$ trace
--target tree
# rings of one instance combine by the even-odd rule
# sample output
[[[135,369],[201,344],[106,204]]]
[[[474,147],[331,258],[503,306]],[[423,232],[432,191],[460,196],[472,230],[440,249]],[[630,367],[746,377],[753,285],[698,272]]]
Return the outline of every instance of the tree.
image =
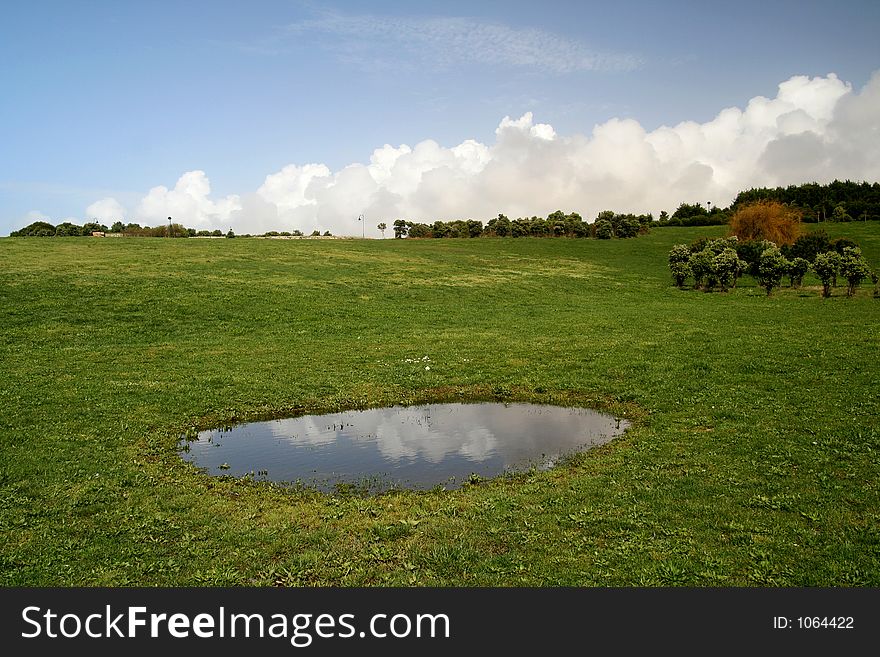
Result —
[[[384,222],[378,224],[377,228],[381,231],[382,237],[384,240],[384,233],[387,227],[386,223]]]
[[[682,219],[695,216],[706,215],[709,213],[700,203],[690,204],[682,202],[678,207],[673,214],[672,218]]]
[[[486,227],[487,232],[499,237],[505,237],[511,235],[511,221],[503,214],[499,214],[496,218],[489,220]]]
[[[529,220],[522,218],[517,218],[511,222],[511,234],[514,238],[527,236],[529,233]]]
[[[407,236],[410,238],[429,238],[433,236],[430,228],[427,224],[416,222],[407,222],[406,226],[407,228]]]
[[[477,220],[468,220],[466,221],[468,236],[471,238],[479,237],[483,231],[483,225],[481,221]]]
[[[434,238],[440,238],[449,237],[451,229],[448,223],[438,220],[432,224],[431,229],[431,233]]]
[[[691,254],[688,263],[691,273],[694,278],[694,289],[702,289],[706,280],[707,288],[710,277],[714,279],[714,254],[710,249],[706,248],[695,253]]]
[[[835,278],[838,270],[838,254],[831,252],[817,254],[813,264],[813,268],[823,285],[823,297],[827,298],[831,296],[831,287],[833,279]]]
[[[810,262],[806,258],[797,257],[789,262],[788,274],[791,287],[796,289],[801,286],[803,278],[809,270],[810,266]]]
[[[815,230],[799,237],[790,247],[786,247],[783,252],[787,257],[796,258],[803,258],[812,263],[818,254],[831,250],[832,246],[828,234],[823,230]]]
[[[781,280],[783,276],[789,268],[789,264],[782,254],[776,247],[767,249],[760,255],[758,273],[759,284],[767,290],[767,296],[770,296],[774,287],[779,287]]]
[[[112,225],[110,229],[110,232],[115,233],[119,233],[123,231],[124,229],[124,225],[121,221],[117,221],[112,224]]]
[[[226,235],[226,238],[235,238],[235,235],[232,229],[230,228]]]
[[[394,221],[393,225],[393,229],[395,234],[394,237],[398,239],[406,237],[408,230],[407,222],[403,219],[399,219]]]
[[[688,263],[691,253],[687,245],[683,244],[677,244],[672,247],[668,257],[669,267],[675,283],[677,287],[682,288],[686,280],[691,273]]]
[[[841,266],[842,262],[842,256],[840,252],[834,251],[829,252],[829,256],[833,264],[832,279],[832,287],[837,287],[837,278],[840,271]]]
[[[845,249],[840,261],[840,273],[848,282],[847,296],[852,297],[855,292],[855,288],[859,286],[864,279],[871,275],[871,271],[864,259],[861,250],[857,247],[849,247]]]
[[[55,232],[55,236],[60,237],[75,236],[79,236],[83,233],[81,227],[75,224],[68,222],[63,222],[56,227]]]
[[[615,233],[617,237],[624,238],[629,238],[637,236],[641,227],[641,224],[637,218],[630,215],[621,216],[615,227]]]
[[[599,218],[594,222],[595,236],[598,239],[611,239],[613,236],[613,229],[611,221],[605,218]]]
[[[730,219],[730,233],[738,237],[740,241],[768,240],[779,246],[794,243],[801,233],[801,212],[795,209],[775,201],[759,201],[751,204],[741,206]]]
[[[102,224],[95,222],[85,223],[81,230],[81,234],[84,236],[91,236],[93,232],[109,232],[106,226]]]
[[[839,222],[848,222],[852,221],[852,217],[848,214],[845,207],[843,203],[840,203],[835,206],[832,212],[832,221]]]
[[[733,276],[733,287],[736,289],[739,278],[747,271],[748,267],[748,263],[738,257],[738,253],[737,256],[736,267]]]
[[[760,256],[767,248],[771,248],[775,246],[772,242],[765,240],[738,242],[736,248],[738,256],[745,264],[746,272],[756,277],[758,276],[758,267]]]
[[[713,260],[713,265],[717,279],[723,291],[726,292],[731,282],[735,280],[735,274],[739,267],[739,259],[736,252],[733,248],[725,248],[722,252],[716,255]]]

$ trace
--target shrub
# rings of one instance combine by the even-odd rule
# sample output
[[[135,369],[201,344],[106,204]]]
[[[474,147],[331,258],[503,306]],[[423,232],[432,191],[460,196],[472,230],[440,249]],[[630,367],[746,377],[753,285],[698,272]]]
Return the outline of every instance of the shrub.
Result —
[[[830,243],[830,249],[841,255],[844,254],[845,249],[850,248],[858,248],[858,244],[849,238],[842,237],[834,240]]]
[[[818,254],[831,250],[832,246],[831,242],[827,234],[824,230],[817,230],[801,236],[790,246],[783,250],[784,255],[789,258],[802,258],[812,263]]]
[[[690,253],[696,253],[701,251],[708,247],[710,242],[710,239],[704,236],[698,238],[691,243],[688,248],[689,248]]]
[[[747,263],[738,257],[737,258],[736,263],[736,267],[734,271],[733,282],[733,287],[736,289],[739,278],[747,271],[748,265]]]
[[[751,240],[753,241],[738,242],[735,248],[740,259],[745,263],[746,271],[753,276],[758,277],[758,266],[761,254],[766,250],[775,246],[773,243],[766,240]]]
[[[800,211],[775,201],[760,201],[739,207],[730,220],[730,232],[743,241],[766,239],[779,246],[787,244],[793,244],[799,236],[801,229],[801,215]]]
[[[726,248],[720,253],[716,255],[713,260],[713,265],[716,277],[723,291],[727,291],[728,287],[735,278],[735,274],[738,268],[739,260],[735,250],[731,248]]]
[[[823,285],[823,297],[827,298],[831,296],[831,289],[832,281],[836,276],[838,269],[838,257],[836,253],[832,252],[828,252],[818,254],[813,264],[813,268]]]
[[[676,286],[682,289],[687,279],[691,275],[691,271],[688,262],[671,262],[669,266]]]
[[[670,264],[674,262],[687,262],[689,259],[692,252],[689,247],[683,244],[675,244],[669,252],[668,260]]]
[[[790,282],[791,288],[798,288],[802,285],[803,278],[809,270],[810,264],[808,260],[800,257],[797,257],[789,262],[788,274]]]
[[[690,249],[684,244],[673,245],[668,257],[669,265],[676,287],[681,288],[691,273],[688,263],[691,255]]]
[[[840,273],[848,280],[847,297],[853,296],[855,292],[855,288],[859,286],[864,279],[871,275],[871,272],[863,257],[860,249],[856,247],[849,247],[844,249],[844,253],[840,261]]]
[[[758,273],[759,282],[765,289],[769,297],[774,287],[778,287],[783,275],[788,271],[789,264],[780,251],[776,247],[766,249],[761,255],[759,260]]]
[[[832,287],[837,287],[837,279],[840,269],[842,258],[841,254],[836,251],[830,251],[829,255],[834,265],[832,276]]]
[[[704,285],[704,280],[708,290],[713,287],[716,280],[714,266],[714,254],[707,248],[690,256],[688,263],[691,273],[694,279],[694,285],[695,289],[701,289]]]

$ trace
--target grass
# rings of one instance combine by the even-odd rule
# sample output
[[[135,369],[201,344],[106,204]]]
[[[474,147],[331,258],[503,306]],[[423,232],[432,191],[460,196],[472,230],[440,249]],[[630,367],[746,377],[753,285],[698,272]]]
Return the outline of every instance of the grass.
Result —
[[[840,287],[826,301],[812,276],[801,290],[780,289],[770,298],[750,279],[727,295],[672,288],[665,257],[672,244],[720,234],[720,228],[667,228],[627,241],[527,239],[336,241],[100,239],[1,239],[0,257],[0,585],[395,585],[488,586],[513,585],[879,586],[880,575],[880,428],[877,301],[868,281],[851,300]],[[635,423],[625,436],[547,471],[476,483],[456,491],[398,492],[372,497],[294,491],[246,479],[210,478],[176,456],[177,438],[186,430],[257,418],[421,401],[494,398],[588,405],[624,414]],[[872,267],[880,267],[880,224],[829,225],[832,234],[859,241]],[[431,370],[405,361],[430,356]]]

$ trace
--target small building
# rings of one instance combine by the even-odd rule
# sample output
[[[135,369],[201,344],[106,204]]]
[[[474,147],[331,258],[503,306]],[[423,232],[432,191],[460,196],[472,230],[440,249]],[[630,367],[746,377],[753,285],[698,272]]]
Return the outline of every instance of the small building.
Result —
[[[94,231],[90,234],[94,237],[105,237],[105,232],[101,231]]]

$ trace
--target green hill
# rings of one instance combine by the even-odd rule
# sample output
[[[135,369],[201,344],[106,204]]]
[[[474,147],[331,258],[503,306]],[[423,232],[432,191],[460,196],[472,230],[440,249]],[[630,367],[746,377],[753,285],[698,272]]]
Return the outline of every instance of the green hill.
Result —
[[[674,289],[665,258],[672,244],[721,234],[723,227],[659,229],[633,240],[512,239],[436,240],[0,240],[0,440],[0,582],[4,585],[594,585],[799,586],[880,585],[880,430],[878,301],[867,283],[849,300],[840,287],[825,301],[811,275],[802,290],[779,289],[770,298],[748,277],[730,294]],[[634,427],[623,437],[547,471],[488,481],[453,491],[399,492],[373,497],[287,490],[267,483],[205,476],[176,456],[177,437],[188,430],[287,414],[433,400],[528,400],[606,408],[631,418]],[[880,269],[880,223],[822,224],[831,235],[859,241],[872,268]],[[432,369],[406,361],[429,356]]]

